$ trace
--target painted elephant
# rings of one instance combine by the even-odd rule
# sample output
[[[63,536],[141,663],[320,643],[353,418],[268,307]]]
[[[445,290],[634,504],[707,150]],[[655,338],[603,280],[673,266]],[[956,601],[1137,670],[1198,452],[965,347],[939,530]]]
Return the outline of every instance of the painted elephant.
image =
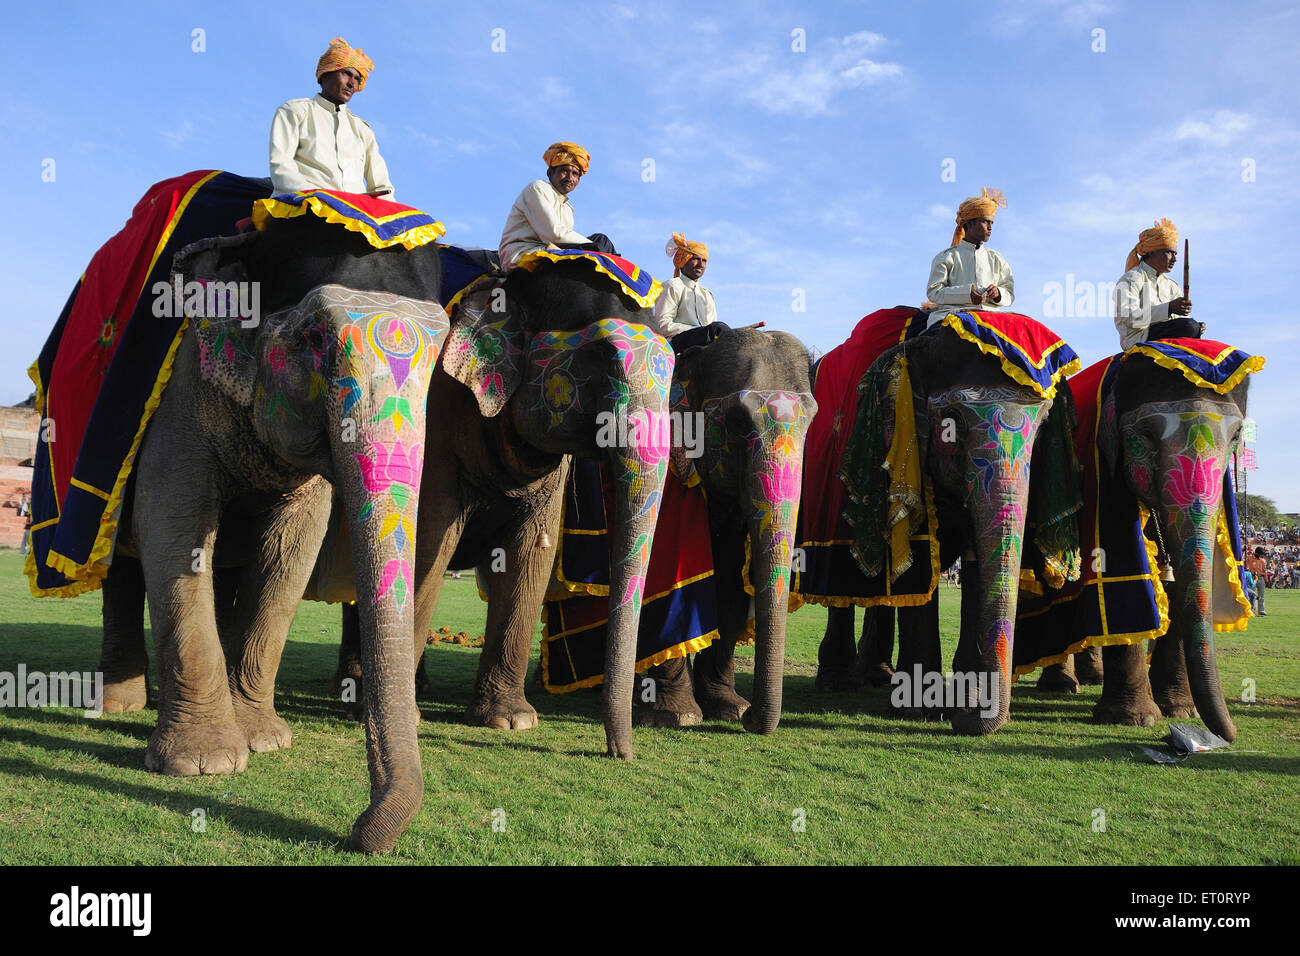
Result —
[[[672,659],[647,671],[657,687],[653,704],[637,716],[640,722],[660,726],[685,727],[705,719],[742,720],[747,731],[765,734],[775,731],[781,715],[787,610],[790,596],[790,572],[801,484],[805,433],[817,411],[810,383],[810,361],[806,348],[790,334],[752,329],[726,329],[709,344],[686,349],[678,357],[674,383],[674,413],[701,415],[704,427],[700,458],[690,459],[675,446],[674,459],[680,476],[698,475],[707,498],[718,607],[718,639],[694,657],[693,666],[684,658]],[[753,705],[735,692],[734,647],[747,628],[752,592],[755,627],[755,668]]]
[[[1144,643],[1109,644],[1101,649],[1103,690],[1093,718],[1101,722],[1150,726],[1165,717],[1185,718],[1200,715],[1209,729],[1230,742],[1238,732],[1228,712],[1219,677],[1213,637],[1216,623],[1244,621],[1244,604],[1236,599],[1225,563],[1215,557],[1223,511],[1223,479],[1230,456],[1239,442],[1246,409],[1249,378],[1243,373],[1238,383],[1223,392],[1191,383],[1183,374],[1158,365],[1153,356],[1138,349],[1125,354],[1115,374],[1114,385],[1101,404],[1097,429],[1097,449],[1102,473],[1120,473],[1131,492],[1148,509],[1147,536],[1157,541],[1162,560],[1172,568],[1172,580],[1162,585],[1168,601],[1168,631],[1155,642],[1148,672]],[[1069,667],[1045,668],[1044,683],[1072,690],[1074,665],[1085,655],[1077,655]],[[1096,669],[1080,665],[1086,676]],[[1252,369],[1263,362],[1252,358]]]
[[[933,491],[939,538],[933,569],[923,569],[925,579],[937,584],[939,573],[962,555],[961,636],[952,671],[965,677],[964,701],[945,703],[956,733],[991,734],[1009,719],[1011,663],[1026,521],[1030,518],[1031,462],[1040,459],[1039,440],[1050,413],[1070,419],[1059,388],[1054,399],[1009,378],[996,359],[971,347],[950,327],[940,326],[881,353],[871,368],[875,374],[892,367],[894,378],[900,375],[898,360],[905,359],[910,383],[919,470]],[[853,598],[820,596],[809,598],[829,605],[828,625],[819,650],[818,686],[824,689],[858,685],[865,680],[880,682],[891,674],[893,607],[868,607],[862,649],[855,664]],[[901,633],[899,671],[910,677],[917,666],[925,675],[941,673],[936,589],[927,598],[897,598]],[[902,413],[896,405],[886,410],[884,444],[888,445]],[[847,477],[868,485],[868,476],[858,473]],[[1056,573],[1075,573],[1061,563]],[[979,688],[980,706],[973,704],[975,688]],[[907,706],[909,712],[925,712],[926,708]]]
[[[140,556],[155,642],[160,693],[158,723],[146,751],[146,766],[165,773],[232,773],[244,767],[249,747],[262,750],[288,745],[290,732],[273,708],[274,677],[292,614],[314,564],[336,487],[348,512],[353,564],[373,681],[367,741],[372,783],[371,804],[353,826],[352,845],[366,851],[388,849],[418,809],[422,784],[416,740],[410,641],[415,602],[402,599],[401,584],[414,561],[414,541],[393,539],[389,525],[413,527],[418,506],[426,385],[449,324],[437,303],[325,284],[308,291],[297,304],[262,317],[254,329],[238,321],[195,317],[180,346],[171,379],[141,447],[135,479],[130,540]],[[216,584],[217,539],[229,555],[231,538],[246,539],[236,593]],[[126,580],[109,585],[105,608],[120,611],[122,593],[139,589]],[[177,271],[191,277],[193,261],[181,255]]]

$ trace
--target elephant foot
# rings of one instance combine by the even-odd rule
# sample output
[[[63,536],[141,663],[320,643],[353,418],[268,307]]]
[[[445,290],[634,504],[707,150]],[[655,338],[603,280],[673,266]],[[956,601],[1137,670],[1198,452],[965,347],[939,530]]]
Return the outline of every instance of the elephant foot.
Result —
[[[535,728],[539,722],[538,714],[520,691],[512,695],[499,698],[484,694],[479,695],[471,704],[465,713],[468,724],[503,730],[525,730]]]
[[[891,707],[886,712],[891,716],[903,719],[929,722],[941,720],[944,715],[942,709],[930,707],[914,707],[910,706],[896,707]]]
[[[1093,722],[1098,723],[1146,727],[1156,725],[1161,719],[1160,708],[1151,700],[1128,703],[1112,703],[1104,701],[1099,702],[1093,710]]]
[[[1160,712],[1164,717],[1184,719],[1189,718],[1194,719],[1199,717],[1198,712],[1193,700],[1189,699],[1162,699],[1155,701]]]
[[[1003,726],[1009,719],[1009,715],[986,716],[978,709],[962,708],[953,712],[951,719],[951,725],[955,733],[968,736],[985,736],[993,734]]]
[[[144,676],[140,675],[119,681],[104,680],[102,710],[106,713],[125,713],[143,709],[147,704],[147,684]]]
[[[241,728],[232,721],[225,723],[211,721],[202,723],[174,724],[158,727],[150,737],[145,756],[146,769],[168,775],[201,775],[238,773],[245,769],[249,752],[245,735]]]
[[[292,733],[287,723],[275,713],[274,709],[269,707],[242,706],[236,703],[235,707],[236,721],[245,733],[249,750],[255,753],[263,753],[286,749],[291,745]]]
[[[819,666],[815,678],[814,688],[819,691],[836,692],[853,691],[859,689],[859,683],[849,668],[836,668]]]
[[[736,722],[741,721],[751,704],[729,687],[720,688],[707,688],[703,691],[697,689],[696,696],[705,719]]]
[[[667,728],[681,728],[698,725],[704,720],[703,710],[692,700],[690,706],[678,707],[657,704],[652,707],[639,707],[634,711],[633,722],[635,726]]]
[[[1068,673],[1059,665],[1053,665],[1043,669],[1037,684],[1037,689],[1041,691],[1078,694],[1080,686],[1079,681]]]
[[[865,683],[874,688],[891,686],[895,669],[887,663],[882,662],[870,666],[867,671]]]

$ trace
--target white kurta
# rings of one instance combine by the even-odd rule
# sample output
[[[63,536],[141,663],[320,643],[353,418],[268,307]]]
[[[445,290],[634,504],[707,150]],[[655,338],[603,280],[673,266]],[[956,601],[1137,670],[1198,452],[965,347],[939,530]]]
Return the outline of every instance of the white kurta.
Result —
[[[1182,296],[1181,286],[1165,274],[1161,274],[1145,262],[1140,262],[1135,268],[1125,273],[1117,283],[1114,292],[1115,324],[1119,333],[1123,350],[1146,340],[1150,325],[1170,319],[1169,302]]]
[[[276,193],[312,189],[330,189],[358,193],[393,188],[371,128],[344,105],[337,105],[319,95],[289,101],[277,108],[270,134],[270,173]],[[382,198],[393,200],[392,193]]]
[[[985,302],[977,308],[984,311],[1002,311],[1010,308],[1014,300],[1014,283],[1010,267],[1002,255],[984,245],[978,247],[964,239],[958,244],[942,251],[933,258],[926,294],[928,299],[942,306],[968,308],[972,305],[971,288],[982,289],[993,283],[1002,295],[998,303]]]
[[[670,338],[688,329],[704,326],[718,321],[712,292],[683,274],[666,281],[654,307],[654,328],[660,334]]]
[[[584,244],[590,242],[589,238],[574,231],[574,212],[568,196],[560,194],[548,181],[539,179],[526,186],[514,202],[504,226],[499,248],[499,252],[503,267],[508,268],[526,252],[562,243]]]

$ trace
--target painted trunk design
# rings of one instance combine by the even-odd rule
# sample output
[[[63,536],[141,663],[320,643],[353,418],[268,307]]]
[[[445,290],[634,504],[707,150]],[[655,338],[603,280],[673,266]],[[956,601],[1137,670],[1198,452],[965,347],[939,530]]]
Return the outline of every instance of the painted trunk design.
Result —
[[[743,717],[746,728],[759,734],[775,731],[781,715],[784,653],[790,574],[802,479],[804,438],[818,406],[810,393],[773,390],[743,390],[726,398],[704,401],[702,411],[705,418],[704,447],[709,450],[706,477],[711,485],[736,489],[742,507],[747,507],[749,583],[754,593],[756,648],[753,702]]]
[[[412,648],[415,615],[412,572],[425,424],[425,400],[429,379],[449,323],[437,304],[325,286],[307,299],[311,312],[329,315],[338,334],[329,429],[338,486],[349,521],[362,634],[367,749],[372,788],[371,804],[353,826],[352,845],[367,852],[384,852],[392,846],[421,804],[423,785],[418,748]]]
[[[574,332],[547,332],[536,337],[529,351],[530,389],[537,398],[529,417],[544,419],[541,447],[573,448],[575,428],[590,430],[579,441],[607,463],[616,486],[615,520],[609,536],[611,552],[610,606],[603,690],[608,753],[613,756],[631,756],[631,727],[636,641],[645,581],[671,445],[671,430],[667,404],[675,357],[665,340],[641,326],[611,317]],[[593,348],[608,356],[594,366],[585,355]],[[588,377],[605,375],[605,384],[593,386]]]
[[[1014,631],[1029,494],[1030,462],[1036,435],[1050,408],[1050,400],[1027,401],[1024,390],[998,387],[957,390],[931,398],[932,443],[940,463],[939,475],[950,486],[959,468],[964,471],[961,483],[963,503],[972,525],[978,587],[974,596],[963,595],[962,637],[953,670],[963,673],[967,688],[982,687],[981,699],[986,706],[978,708],[969,700],[953,712],[953,728],[960,733],[991,734],[1009,718]],[[996,700],[996,713],[988,706]]]
[[[1228,713],[1219,680],[1213,635],[1213,588],[1216,536],[1226,459],[1242,417],[1232,405],[1189,409],[1186,403],[1151,403],[1121,417],[1120,428],[1130,482],[1162,524],[1168,559],[1176,571],[1170,601],[1171,627],[1161,642],[1172,641],[1181,647],[1189,688],[1199,713],[1210,729],[1231,742],[1237,731]],[[1181,668],[1175,668],[1173,681],[1181,684]],[[1161,648],[1164,653],[1172,654],[1177,648]]]

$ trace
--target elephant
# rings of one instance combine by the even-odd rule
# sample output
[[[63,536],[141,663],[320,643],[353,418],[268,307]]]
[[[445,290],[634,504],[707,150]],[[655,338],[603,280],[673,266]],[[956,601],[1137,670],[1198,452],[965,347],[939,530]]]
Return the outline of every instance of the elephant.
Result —
[[[945,701],[954,732],[970,735],[994,734],[1009,718],[1012,650],[1026,529],[1031,513],[1031,474],[1050,471],[1040,460],[1051,454],[1052,468],[1062,468],[1060,441],[1045,443],[1054,453],[1039,449],[1050,414],[1057,428],[1067,428],[1072,414],[1062,388],[1053,395],[1011,379],[995,358],[966,344],[951,326],[940,324],[881,353],[871,368],[877,376],[905,357],[911,385],[919,467],[933,491],[939,536],[928,598],[896,598],[901,637],[898,678],[940,673],[937,600],[939,572],[962,556],[961,636],[952,669],[967,682],[965,700]],[[812,595],[810,599],[829,606],[827,627],[820,646],[816,686],[833,689],[889,679],[894,607],[868,607],[862,647],[855,664],[852,598]],[[1054,573],[1077,576],[1077,552],[1064,547]],[[843,466],[858,485],[870,484],[862,463],[830,462],[837,474]],[[917,687],[906,712],[930,713],[929,702],[922,708]],[[1072,520],[1073,511],[1056,516],[1064,533]],[[893,409],[886,411],[886,432],[892,433]],[[975,706],[970,693],[980,687],[980,706]]]
[[[237,529],[220,534],[219,563],[244,566],[235,589],[227,572],[208,586],[204,656],[196,662],[174,651],[159,608],[154,613],[162,702],[148,766],[170,772],[228,772],[243,769],[248,743],[265,750],[289,744],[283,721],[243,741],[220,710],[183,706],[186,746],[173,740],[173,690],[172,669],[203,667],[208,696],[219,699],[218,671],[235,687],[249,674],[248,696],[270,722],[274,678],[290,616],[281,609],[301,596],[325,530],[331,488],[356,483],[370,498],[342,497],[361,624],[364,695],[373,804],[354,825],[351,844],[368,852],[386,852],[409,823],[422,798],[411,648],[426,634],[442,573],[467,529],[466,553],[499,535],[509,572],[500,576],[489,607],[489,639],[506,660],[480,678],[481,716],[492,725],[511,707],[513,724],[522,722],[517,701],[499,693],[517,623],[527,618],[533,567],[548,562],[568,449],[607,455],[623,469],[626,537],[612,639],[626,632],[633,642],[643,580],[668,452],[647,442],[608,450],[595,447],[597,413],[666,420],[672,356],[662,338],[617,317],[638,315],[611,289],[569,266],[507,280],[504,316],[481,312],[477,322],[462,321],[448,341],[461,381],[453,380],[438,350],[449,324],[435,300],[441,274],[435,248],[373,250],[357,237],[306,218],[271,223],[264,233],[197,243],[176,260],[179,272],[215,281],[256,281],[263,286],[262,300],[275,310],[306,289],[302,305],[286,310],[293,322],[264,320],[262,337],[276,344],[260,346],[257,335],[226,323],[181,356],[188,376],[172,379],[169,408],[193,407],[196,389],[214,421],[187,428],[160,408],[153,431],[223,434],[273,408],[295,421],[273,437],[284,445],[254,459],[257,476],[285,498],[305,498],[311,520],[280,520],[247,530],[253,548],[240,547]],[[139,583],[124,564],[106,594],[105,665],[115,678],[105,695],[129,706],[143,689],[143,641],[137,641]],[[427,319],[401,341],[383,341],[341,318],[359,301]],[[609,753],[631,756],[631,642],[625,678],[608,691]],[[369,397],[370,383],[354,365],[371,351],[406,374],[406,392]],[[225,369],[220,357],[254,355],[259,347],[275,370],[303,387],[303,394],[276,391],[260,381],[252,360]],[[151,610],[169,582],[149,569],[153,537],[140,543]],[[225,654],[217,647],[216,587],[220,586]],[[210,553],[226,501],[219,500],[205,543]],[[556,381],[598,381],[595,390],[565,392]],[[425,407],[431,393],[439,426],[424,434]],[[154,503],[138,489],[135,512],[139,523]],[[241,442],[226,438],[227,446],[249,457],[252,433]],[[293,543],[293,555],[267,555],[272,542]],[[220,758],[187,752],[219,740]],[[328,276],[343,279],[322,293],[312,284]],[[147,448],[137,488],[149,488]],[[392,434],[371,439],[367,426],[377,422]],[[459,468],[434,469],[454,459]],[[416,549],[417,534],[431,546]],[[390,557],[377,568],[376,552]]]
[[[1092,714],[1097,722],[1151,726],[1163,717],[1185,718],[1200,715],[1209,729],[1231,743],[1237,734],[1219,681],[1213,634],[1221,618],[1244,622],[1243,602],[1235,600],[1225,564],[1215,559],[1217,524],[1224,508],[1223,479],[1230,456],[1239,443],[1246,410],[1249,379],[1244,372],[1236,384],[1222,392],[1197,385],[1177,371],[1161,366],[1152,355],[1140,349],[1125,352],[1098,413],[1097,450],[1100,472],[1121,475],[1126,486],[1148,511],[1147,535],[1159,542],[1159,552],[1173,574],[1163,585],[1168,602],[1168,630],[1154,642],[1149,671],[1142,641],[1102,646],[1102,695]],[[1075,663],[1087,681],[1094,671],[1095,645],[1072,661],[1045,669],[1040,685],[1076,690]],[[1252,372],[1263,360],[1252,358],[1246,366]]]
[[[685,348],[678,356],[674,379],[674,412],[700,415],[704,424],[700,458],[688,458],[680,446],[673,447],[677,473],[689,482],[698,475],[707,499],[718,607],[718,639],[696,655],[691,666],[684,657],[671,659],[646,672],[655,682],[654,704],[638,714],[639,723],[682,728],[707,719],[739,720],[750,733],[771,734],[780,721],[791,564],[802,477],[804,436],[818,409],[810,385],[810,360],[805,346],[788,333],[727,328],[706,344]],[[753,592],[755,651],[754,704],[737,694],[734,673],[734,647],[747,628],[751,600],[747,584]]]

